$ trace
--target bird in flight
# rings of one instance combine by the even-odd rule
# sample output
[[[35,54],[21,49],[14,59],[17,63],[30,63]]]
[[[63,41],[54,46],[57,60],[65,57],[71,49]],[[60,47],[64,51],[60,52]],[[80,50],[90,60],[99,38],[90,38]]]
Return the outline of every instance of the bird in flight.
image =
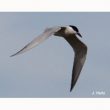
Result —
[[[77,81],[83,66],[86,59],[87,51],[87,46],[81,41],[80,40],[78,37],[82,37],[82,36],[79,32],[78,28],[76,26],[71,25],[67,26],[61,26],[61,27],[59,26],[48,28],[45,29],[43,33],[42,33],[37,37],[34,39],[23,48],[19,51],[16,53],[10,56],[12,57],[16,55],[22,54],[23,53],[33,48],[38,45],[44,41],[52,35],[62,37],[69,43],[75,53],[74,56],[74,60],[72,72],[71,85],[70,92],[71,92]]]

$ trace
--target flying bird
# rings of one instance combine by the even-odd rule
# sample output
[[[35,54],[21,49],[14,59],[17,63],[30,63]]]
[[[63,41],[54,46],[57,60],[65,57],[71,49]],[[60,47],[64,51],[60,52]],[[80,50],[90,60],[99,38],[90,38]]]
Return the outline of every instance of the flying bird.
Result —
[[[44,41],[52,35],[62,37],[69,43],[75,53],[74,56],[74,60],[72,72],[71,85],[70,92],[71,92],[76,83],[81,72],[83,66],[85,62],[87,53],[87,46],[81,41],[80,40],[78,37],[82,37],[82,36],[79,32],[78,28],[76,26],[70,25],[68,26],[61,26],[61,27],[59,26],[48,28],[45,29],[44,32],[34,39],[23,48],[19,51],[16,53],[12,55],[11,56],[11,57],[17,55],[21,54],[33,48],[38,45]]]

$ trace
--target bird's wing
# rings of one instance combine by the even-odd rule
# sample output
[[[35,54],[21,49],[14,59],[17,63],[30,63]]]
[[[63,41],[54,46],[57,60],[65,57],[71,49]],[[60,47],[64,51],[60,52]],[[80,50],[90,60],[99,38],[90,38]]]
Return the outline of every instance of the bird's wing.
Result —
[[[87,49],[87,47],[86,46],[82,44],[82,49],[81,49],[77,52],[75,52],[74,62],[73,67],[72,73],[71,86],[70,91],[72,91],[73,87],[74,87],[77,81],[83,66],[86,59]]]
[[[12,55],[11,56],[11,57],[17,55],[21,54],[33,48],[44,41],[45,40],[50,36],[53,35],[53,34],[61,29],[60,27],[53,27],[51,28],[47,28],[44,32],[34,39],[29,43],[25,46],[23,47],[25,48],[23,48],[19,51],[16,53]]]
[[[73,49],[75,53],[73,67],[72,73],[71,86],[70,91],[72,91],[72,90],[75,85],[77,81],[83,66],[86,59],[87,51],[87,46],[82,42],[75,36],[73,35],[69,35],[71,36],[65,37],[65,40],[70,44]]]

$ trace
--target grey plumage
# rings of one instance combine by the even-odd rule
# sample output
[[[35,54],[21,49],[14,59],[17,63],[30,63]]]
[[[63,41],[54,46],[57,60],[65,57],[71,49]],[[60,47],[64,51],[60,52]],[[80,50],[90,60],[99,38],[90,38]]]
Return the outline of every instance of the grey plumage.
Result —
[[[71,85],[70,92],[72,90],[75,85],[77,81],[83,66],[86,59],[87,50],[87,46],[79,40],[76,36],[72,37],[74,35],[67,37],[65,37],[65,38],[71,46],[73,49],[75,53],[74,57],[74,61],[72,73]]]
[[[25,46],[23,47],[25,48],[23,48],[19,51],[16,53],[12,55],[11,56],[11,57],[17,55],[21,54],[33,48],[38,45],[44,41],[56,32],[62,28],[59,27],[54,27],[50,28],[45,29],[45,31],[38,36]]]

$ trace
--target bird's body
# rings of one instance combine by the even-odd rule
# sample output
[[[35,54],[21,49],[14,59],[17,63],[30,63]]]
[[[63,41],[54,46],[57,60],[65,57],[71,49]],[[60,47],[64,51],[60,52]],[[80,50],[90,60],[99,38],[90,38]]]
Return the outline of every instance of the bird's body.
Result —
[[[77,81],[83,66],[86,59],[87,50],[87,46],[83,43],[77,38],[77,35],[81,37],[82,37],[80,33],[79,32],[78,28],[75,26],[68,25],[70,26],[62,27],[58,27],[48,28],[40,35],[28,44],[22,49],[13,55],[11,56],[13,56],[23,53],[36,46],[45,40],[50,36],[53,35],[63,37],[70,45],[73,49],[75,53],[74,57],[74,61],[72,73],[71,86],[70,91],[72,90],[75,85]]]

